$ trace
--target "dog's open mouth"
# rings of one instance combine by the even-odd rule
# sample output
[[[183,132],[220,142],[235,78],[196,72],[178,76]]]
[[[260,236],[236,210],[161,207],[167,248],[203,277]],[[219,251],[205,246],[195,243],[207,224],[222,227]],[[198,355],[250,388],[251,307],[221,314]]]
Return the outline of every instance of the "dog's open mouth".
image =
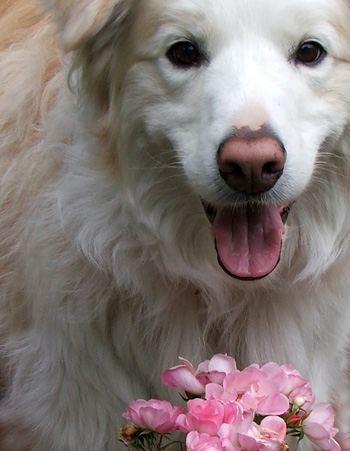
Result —
[[[235,208],[218,208],[202,203],[209,220],[212,223],[219,263],[224,270],[233,277],[245,280],[256,280],[267,276],[273,271],[279,262],[282,245],[282,236],[285,230],[284,225],[287,219],[291,206],[278,206],[246,204]]]

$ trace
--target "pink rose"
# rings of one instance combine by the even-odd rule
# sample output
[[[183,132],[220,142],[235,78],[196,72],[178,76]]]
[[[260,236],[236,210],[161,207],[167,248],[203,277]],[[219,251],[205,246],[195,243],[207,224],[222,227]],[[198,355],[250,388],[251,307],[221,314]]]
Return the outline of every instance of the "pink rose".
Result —
[[[251,418],[251,422],[252,420],[252,413],[250,412],[244,412],[243,408],[240,403],[236,402],[230,402],[228,403],[224,403],[224,418],[223,422],[228,424],[233,425],[239,426],[240,425],[244,422],[247,417]]]
[[[315,444],[325,451],[341,451],[339,444],[335,441],[334,437],[338,431],[334,426],[334,412],[332,406],[327,403],[318,403],[313,409],[308,417],[303,421],[302,425],[303,431],[308,438]]]
[[[241,371],[234,371],[225,376],[222,386],[218,384],[208,384],[206,387],[206,398],[220,400],[224,403],[238,401],[246,411],[253,410],[260,415],[277,415],[284,414],[289,408],[289,401],[285,394],[280,393],[280,388],[277,380],[272,379],[268,379],[267,374],[256,365],[252,365]],[[284,379],[286,382],[286,375]]]
[[[234,402],[250,389],[255,382],[266,379],[266,377],[259,369],[258,365],[252,365],[241,371],[237,370],[229,373],[225,376],[221,385],[213,383],[206,386],[206,397],[209,399],[219,399],[225,402]]]
[[[350,434],[342,433],[337,433],[334,438],[340,446],[341,450],[344,451],[349,451],[350,449]]]
[[[256,451],[260,450],[269,451],[282,451],[288,449],[285,442],[287,429],[284,421],[282,418],[275,416],[268,416],[263,419],[259,425],[253,422],[252,426],[247,433],[238,433],[238,439],[242,449],[246,451]]]
[[[161,379],[164,385],[175,387],[184,390],[185,392],[199,396],[204,394],[206,384],[213,382],[221,384],[226,374],[232,371],[236,370],[236,364],[234,359],[222,354],[216,354],[211,359],[201,363],[196,370],[190,362],[183,358],[179,358],[182,364],[168,369],[162,374]]]
[[[239,401],[245,410],[253,410],[260,415],[278,415],[283,414],[289,410],[289,401],[287,397],[279,392],[278,384],[271,380],[263,380],[253,384],[249,390],[243,395]]]
[[[265,373],[268,380],[272,380],[277,383],[280,392],[286,395],[291,402],[301,407],[302,406],[306,410],[314,403],[315,397],[313,393],[309,382],[301,376],[301,375],[292,365],[283,365],[281,366],[270,361],[261,367],[261,371]]]
[[[281,392],[288,396],[289,400],[293,403],[301,407],[305,410],[307,410],[312,406],[315,401],[315,396],[311,388],[309,381],[303,378],[299,372],[291,365],[282,365],[280,370],[283,370],[287,376],[287,382],[285,386],[281,388]]]
[[[185,392],[200,396],[200,395],[204,394],[205,389],[203,384],[197,379],[196,375],[196,371],[190,362],[182,358],[178,358],[183,364],[168,369],[164,371],[161,377],[161,382],[165,385],[178,388],[184,390]]]
[[[277,383],[281,391],[287,384],[288,382],[288,375],[284,368],[276,363],[272,362],[268,362],[261,366],[261,371],[265,374],[267,379],[272,380]]]
[[[179,415],[176,422],[176,427],[184,432],[196,431],[200,433],[205,433],[213,436],[216,435],[224,420],[225,410],[223,405],[220,401],[212,400],[195,399],[187,402],[188,413]]]
[[[179,415],[185,411],[181,407],[173,406],[169,402],[152,399],[148,401],[141,399],[139,399],[130,403],[126,411],[123,415],[124,418],[133,422],[137,426],[143,429],[151,430],[165,435],[175,429],[175,423]]]
[[[186,447],[187,451],[223,451],[223,448],[218,437],[214,437],[204,433],[201,434],[196,431],[192,431],[187,435],[186,440]]]
[[[212,358],[201,363],[198,367],[196,374],[197,379],[201,381],[205,385],[209,383],[213,383],[222,384],[223,380],[226,375],[231,373],[237,370],[236,361],[232,358],[226,355],[222,354],[215,354]]]
[[[242,407],[238,405],[238,407],[236,410],[235,415],[227,416],[227,412],[225,420],[231,423],[226,422],[221,425],[218,432],[218,436],[220,437],[222,446],[224,447],[225,451],[232,451],[241,450],[240,444],[238,440],[238,434],[247,434],[251,428],[253,424],[253,419],[254,415],[252,412],[248,413],[244,413]],[[230,404],[226,404],[225,408],[231,405]]]

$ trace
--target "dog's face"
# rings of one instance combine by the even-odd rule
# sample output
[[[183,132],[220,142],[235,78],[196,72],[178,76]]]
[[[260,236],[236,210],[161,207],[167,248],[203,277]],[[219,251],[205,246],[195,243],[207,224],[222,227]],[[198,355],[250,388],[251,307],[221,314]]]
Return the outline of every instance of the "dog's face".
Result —
[[[279,260],[284,224],[291,206],[310,186],[321,154],[325,148],[329,149],[343,132],[348,120],[350,104],[350,57],[349,8],[345,0],[287,0],[280,2],[273,0],[162,0],[116,1],[89,0],[89,4],[100,10],[101,4],[111,14],[113,7],[122,17],[118,27],[124,27],[124,35],[115,41],[117,56],[111,56],[111,67],[124,64],[123,80],[111,81],[111,92],[127,92],[122,102],[125,119],[137,124],[148,137],[149,142],[166,141],[171,149],[171,162],[175,156],[195,196],[202,202],[213,228],[219,260],[225,271],[240,279],[260,279],[273,271]],[[123,160],[131,167],[141,158],[137,151],[129,150]],[[114,21],[106,18],[99,22],[101,30],[110,21],[109,27],[113,30]],[[154,145],[153,158],[157,159],[162,147]]]

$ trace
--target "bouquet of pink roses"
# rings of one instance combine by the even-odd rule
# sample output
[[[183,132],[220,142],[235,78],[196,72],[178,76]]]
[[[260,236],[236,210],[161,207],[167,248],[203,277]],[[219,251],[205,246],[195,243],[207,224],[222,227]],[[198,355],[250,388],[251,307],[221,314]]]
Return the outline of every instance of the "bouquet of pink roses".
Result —
[[[172,445],[178,444],[176,449],[191,451],[289,451],[288,441],[293,440],[298,444],[304,437],[308,438],[317,449],[325,451],[350,451],[350,435],[340,433],[334,426],[334,413],[331,405],[327,403],[314,404],[315,398],[310,385],[295,368],[289,365],[280,365],[271,362],[260,366],[254,364],[242,370],[238,370],[234,359],[226,355],[216,354],[208,361],[202,362],[196,370],[189,361],[180,357],[181,365],[166,370],[162,375],[162,383],[185,391],[183,399],[187,402],[185,408],[174,406],[167,401],[151,399],[147,401],[141,399],[131,402],[123,416],[129,422],[119,432],[121,441],[130,449],[146,451],[161,451]],[[175,431],[180,431],[185,434],[182,441],[172,440],[171,433]]]

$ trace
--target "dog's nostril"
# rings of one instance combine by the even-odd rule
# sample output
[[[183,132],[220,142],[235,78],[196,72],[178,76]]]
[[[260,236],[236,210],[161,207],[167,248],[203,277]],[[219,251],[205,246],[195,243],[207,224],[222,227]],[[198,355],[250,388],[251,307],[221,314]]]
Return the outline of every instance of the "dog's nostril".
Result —
[[[231,170],[229,171],[228,172],[234,176],[244,176],[244,172],[241,167],[237,164],[234,164],[234,162],[231,166]]]
[[[262,170],[262,174],[268,175],[272,175],[277,173],[283,170],[283,165],[279,164],[280,163],[276,161],[272,161],[263,165]]]

